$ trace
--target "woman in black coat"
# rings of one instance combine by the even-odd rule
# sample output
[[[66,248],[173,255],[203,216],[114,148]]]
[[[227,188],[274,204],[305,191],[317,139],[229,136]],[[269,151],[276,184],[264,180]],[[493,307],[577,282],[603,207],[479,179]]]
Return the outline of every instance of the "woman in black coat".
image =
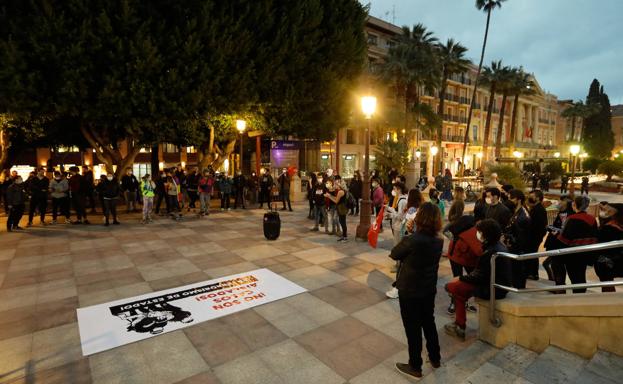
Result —
[[[401,267],[397,274],[396,287],[399,292],[399,301],[403,323],[408,341],[409,357],[409,364],[396,363],[396,368],[402,373],[408,376],[418,378],[422,377],[422,330],[426,339],[426,346],[431,364],[434,368],[439,368],[441,359],[438,335],[434,317],[434,307],[438,274],[439,262],[443,246],[443,240],[439,235],[442,223],[440,208],[429,202],[420,206],[416,214],[415,221],[416,232],[403,238],[400,243],[393,248],[390,255],[392,259],[401,261]]]

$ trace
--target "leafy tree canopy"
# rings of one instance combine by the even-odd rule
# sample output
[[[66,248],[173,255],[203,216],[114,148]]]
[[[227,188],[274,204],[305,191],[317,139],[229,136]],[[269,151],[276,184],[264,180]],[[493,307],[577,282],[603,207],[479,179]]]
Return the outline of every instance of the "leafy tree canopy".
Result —
[[[601,159],[609,158],[614,147],[614,136],[611,125],[611,108],[609,99],[602,86],[597,79],[594,79],[590,87],[586,101],[586,105],[590,107],[592,113],[586,117],[584,122],[585,126],[583,134],[583,145],[587,153],[593,157]]]

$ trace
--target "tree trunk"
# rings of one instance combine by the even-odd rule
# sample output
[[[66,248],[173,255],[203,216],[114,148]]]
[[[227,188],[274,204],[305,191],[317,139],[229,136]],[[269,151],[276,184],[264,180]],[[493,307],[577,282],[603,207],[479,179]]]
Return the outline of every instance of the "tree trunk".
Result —
[[[515,94],[514,98],[512,115],[511,122],[511,128],[510,137],[509,150],[511,154],[515,151],[516,130],[517,132],[516,125],[517,111],[519,99],[519,94]]]
[[[10,140],[9,135],[6,129],[0,127],[0,171],[4,172],[3,171],[9,167],[9,158]]]
[[[502,100],[502,104],[500,110],[499,120],[498,125],[498,129],[496,134],[495,153],[495,157],[498,158],[501,156],[501,142],[504,124],[505,119],[505,115],[504,115],[506,107],[506,102],[507,96],[506,92],[503,92]]]
[[[470,106],[467,118],[467,125],[464,136],[463,145],[462,155],[461,160],[461,166],[460,175],[463,175],[465,159],[468,144],[469,132],[471,128],[471,122],[477,91],[478,85],[483,63],[487,41],[490,22],[491,12],[491,8],[489,8],[487,14],[486,26],[481,53],[479,64],[472,94],[472,97],[470,101]]]
[[[445,72],[442,79],[441,88],[439,94],[439,99],[438,114],[441,120],[441,124],[437,128],[436,141],[436,145],[439,151],[437,161],[433,163],[433,175],[435,175],[442,170],[443,158],[442,142],[443,128],[444,114],[445,96],[447,89],[447,80],[448,76]]]
[[[91,128],[81,124],[80,129],[82,134],[87,141],[96,152],[98,158],[105,166],[107,173],[114,173],[116,178],[120,179],[124,172],[125,168],[132,164],[140,151],[140,147],[135,147],[131,138],[126,138],[128,145],[128,150],[125,157],[122,156],[121,152],[118,148],[114,149],[111,144],[107,139],[98,134],[96,130],[92,129]],[[115,172],[113,165],[118,166]]]
[[[486,122],[484,135],[483,142],[483,154],[484,162],[488,161],[488,143],[491,125],[491,119],[493,111],[493,106],[495,99],[495,84],[493,84],[490,89],[490,97],[488,105],[487,117]]]

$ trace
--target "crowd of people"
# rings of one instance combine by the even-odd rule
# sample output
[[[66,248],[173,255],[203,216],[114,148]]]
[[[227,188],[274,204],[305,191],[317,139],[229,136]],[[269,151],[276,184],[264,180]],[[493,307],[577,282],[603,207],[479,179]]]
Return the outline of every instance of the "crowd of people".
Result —
[[[254,172],[247,177],[239,171],[233,176],[215,171],[210,166],[201,172],[198,168],[186,169],[180,164],[172,168],[163,170],[153,178],[148,174],[141,177],[134,175],[132,168],[127,168],[121,177],[108,173],[95,180],[93,172],[88,166],[68,168],[67,172],[57,170],[50,173],[43,167],[36,170],[25,180],[15,171],[5,173],[0,187],[0,195],[7,218],[7,231],[22,230],[20,222],[26,213],[28,218],[27,227],[34,226],[36,215],[40,225],[57,224],[91,224],[88,218],[98,214],[99,205],[104,225],[119,225],[118,204],[125,204],[126,214],[142,211],[141,223],[146,224],[153,222],[154,215],[167,216],[180,221],[186,212],[195,214],[201,217],[209,215],[212,196],[219,198],[221,211],[241,208],[245,210],[248,204],[274,206],[275,202],[283,202],[283,210],[292,210],[290,195],[291,175],[285,167],[275,181],[267,169],[262,169],[259,176]]]
[[[473,212],[465,212],[464,191],[459,187],[454,188],[452,198],[443,200],[452,200],[445,225],[437,190],[433,187],[435,180],[431,178],[426,188],[417,187],[407,192],[400,180],[393,181],[400,214],[392,208],[390,217],[401,222],[392,224],[394,244],[389,257],[397,261],[396,281],[386,296],[398,299],[409,348],[409,363],[396,363],[396,368],[403,373],[416,378],[422,376],[422,334],[425,338],[430,364],[435,368],[440,367],[440,347],[434,316],[434,304],[437,291],[439,263],[443,253],[443,235],[450,241],[445,255],[449,260],[454,278],[444,286],[452,302],[446,311],[455,318],[442,329],[448,334],[464,341],[466,332],[466,311],[477,311],[468,301],[474,297],[488,299],[492,294],[498,299],[505,298],[507,291],[497,288],[490,293],[491,257],[500,252],[523,254],[536,252],[541,249],[552,250],[623,239],[623,204],[601,202],[596,216],[588,213],[590,199],[583,194],[574,196],[562,195],[554,204],[556,216],[552,224],[548,223],[546,205],[550,205],[541,189],[534,189],[528,193],[508,185],[487,188],[476,203]],[[546,258],[542,266],[555,285],[564,285],[568,277],[572,284],[586,283],[587,268],[592,265],[600,281],[611,281],[617,277],[623,277],[623,257],[620,248],[607,251],[579,253]],[[496,258],[496,284],[522,289],[526,287],[527,280],[539,280],[539,259],[515,261],[505,258]],[[614,291],[614,287],[603,287],[602,292]],[[584,293],[587,289],[577,288],[573,293]],[[551,293],[565,294],[565,290],[552,290]]]

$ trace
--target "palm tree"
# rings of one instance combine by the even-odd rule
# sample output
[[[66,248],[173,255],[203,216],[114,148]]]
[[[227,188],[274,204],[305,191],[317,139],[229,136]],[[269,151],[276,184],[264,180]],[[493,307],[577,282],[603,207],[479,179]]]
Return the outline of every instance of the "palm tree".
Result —
[[[422,24],[416,24],[413,28],[403,27],[403,33],[399,38],[397,44],[390,49],[387,59],[380,67],[380,78],[393,84],[396,99],[402,99],[403,107],[405,132],[409,132],[409,115],[414,114],[422,119],[429,126],[438,124],[435,120],[430,118],[429,107],[421,104],[419,90],[422,86],[427,91],[432,93],[438,86],[441,73],[435,48],[437,40]],[[420,125],[420,119],[416,117],[416,124]]]
[[[452,39],[448,39],[446,44],[437,44],[437,50],[442,72],[441,85],[439,89],[439,98],[438,115],[443,122],[445,96],[447,90],[448,80],[452,75],[464,73],[469,69],[470,61],[464,57],[468,49]],[[436,145],[441,149],[442,135],[442,130],[443,124],[438,125]],[[438,169],[433,171],[436,175],[438,170],[441,170],[443,160],[441,155],[440,160],[434,168],[439,165]]]
[[[501,80],[501,73],[507,68],[502,65],[502,61],[492,62],[491,67],[485,67],[482,76],[483,85],[489,86],[489,102],[487,108],[487,116],[485,125],[485,129],[483,141],[483,147],[484,161],[487,161],[488,157],[488,146],[491,127],[491,119],[494,109],[495,97],[498,85],[498,81]]]
[[[496,135],[495,148],[495,159],[499,158],[501,155],[501,141],[503,133],[504,123],[505,119],[506,103],[508,97],[511,93],[514,79],[518,70],[515,68],[505,67],[500,70],[497,84],[498,88],[502,93],[502,100],[499,114],[498,127]]]
[[[521,66],[515,74],[511,92],[514,96],[511,124],[510,141],[509,145],[511,155],[515,150],[515,145],[517,126],[516,120],[517,116],[519,97],[522,96],[528,96],[535,93],[534,84],[531,78],[531,75],[525,72]]]
[[[464,168],[464,161],[466,153],[472,114],[475,103],[475,99],[484,58],[490,23],[491,13],[496,8],[501,8],[502,4],[505,0],[476,0],[476,8],[487,13],[486,25],[480,59],[478,68],[471,99],[469,112],[467,118],[467,128],[465,131],[463,145],[462,159],[461,163]]]

